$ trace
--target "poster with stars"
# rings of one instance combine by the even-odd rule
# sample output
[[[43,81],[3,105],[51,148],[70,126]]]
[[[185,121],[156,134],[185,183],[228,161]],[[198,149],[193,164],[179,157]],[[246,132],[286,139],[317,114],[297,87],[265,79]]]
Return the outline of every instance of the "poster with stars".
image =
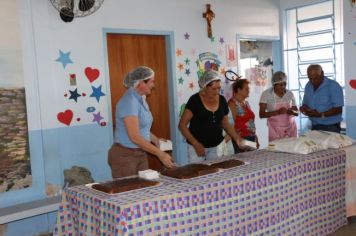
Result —
[[[105,90],[103,86],[104,79],[102,79],[100,69],[92,66],[86,66],[78,71],[78,67],[74,66],[75,62],[72,58],[72,52],[67,50],[58,50],[59,56],[54,60],[61,66],[63,74],[63,78],[60,78],[64,86],[65,90],[63,96],[63,109],[58,111],[56,119],[62,127],[67,127],[75,125],[90,123],[102,126],[106,126],[107,122],[106,116],[99,109],[100,105],[103,101],[103,97],[105,97],[107,92]]]
[[[236,48],[233,43],[227,41],[225,37],[214,35],[209,38],[204,38],[204,42],[196,43],[196,38],[202,38],[196,36],[193,32],[185,31],[182,36],[182,47],[177,47],[175,52],[176,56],[176,63],[177,95],[179,103],[178,112],[180,115],[184,109],[185,104],[191,95],[199,91],[198,78],[207,70],[213,69],[220,73],[222,81],[222,87],[221,94],[227,93],[227,95],[232,94],[227,90],[231,90],[230,82],[224,78],[225,71],[229,69],[237,70],[237,63]],[[226,48],[230,48],[230,55]]]

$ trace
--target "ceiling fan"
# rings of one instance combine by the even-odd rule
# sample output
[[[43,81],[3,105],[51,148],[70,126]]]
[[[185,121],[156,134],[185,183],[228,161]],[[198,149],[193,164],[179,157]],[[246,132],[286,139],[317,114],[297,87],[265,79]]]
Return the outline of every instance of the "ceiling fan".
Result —
[[[99,9],[102,4],[104,0],[49,0],[52,4],[60,14],[61,19],[65,22],[70,22],[76,17],[82,17],[87,16],[93,13]]]

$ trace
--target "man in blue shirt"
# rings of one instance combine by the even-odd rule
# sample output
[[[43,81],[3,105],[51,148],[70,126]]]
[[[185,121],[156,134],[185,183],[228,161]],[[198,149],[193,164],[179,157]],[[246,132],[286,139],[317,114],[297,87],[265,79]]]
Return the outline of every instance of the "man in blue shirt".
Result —
[[[344,100],[342,87],[335,81],[325,77],[321,66],[316,64],[308,66],[307,73],[309,81],[306,85],[305,90],[302,106],[300,107],[300,111],[310,119],[312,124],[312,130],[322,130],[327,131],[336,132],[340,133],[341,130],[340,123],[342,120],[342,108],[344,104]]]

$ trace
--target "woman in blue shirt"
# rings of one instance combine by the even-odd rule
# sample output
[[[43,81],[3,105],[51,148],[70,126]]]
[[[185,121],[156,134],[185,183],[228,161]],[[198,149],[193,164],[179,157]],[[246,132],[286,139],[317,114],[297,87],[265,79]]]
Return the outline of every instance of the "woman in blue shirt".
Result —
[[[146,66],[141,66],[136,68],[127,74],[124,80],[124,84],[128,89],[116,105],[116,127],[114,135],[114,143],[109,151],[108,157],[108,161],[112,174],[112,178],[126,177],[124,176],[136,175],[138,171],[148,169],[148,163],[146,151],[158,157],[161,162],[168,168],[173,167],[172,159],[170,155],[164,152],[159,149],[159,141],[157,137],[150,132],[153,120],[153,118],[145,99],[146,95],[149,95],[154,87],[154,71]]]

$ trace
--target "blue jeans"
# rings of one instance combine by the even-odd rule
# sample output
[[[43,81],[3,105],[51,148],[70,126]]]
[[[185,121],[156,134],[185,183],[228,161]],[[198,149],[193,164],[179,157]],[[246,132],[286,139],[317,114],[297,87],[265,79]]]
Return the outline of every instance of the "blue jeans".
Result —
[[[312,125],[312,130],[318,130],[334,132],[339,133],[341,132],[341,129],[340,122],[338,123],[327,125],[322,125],[320,124]]]
[[[217,152],[217,148],[215,147],[209,148],[205,148],[205,155],[203,156],[198,156],[193,146],[189,144],[188,145],[188,159],[190,164],[196,163],[200,163],[207,160],[214,160],[219,158]]]

